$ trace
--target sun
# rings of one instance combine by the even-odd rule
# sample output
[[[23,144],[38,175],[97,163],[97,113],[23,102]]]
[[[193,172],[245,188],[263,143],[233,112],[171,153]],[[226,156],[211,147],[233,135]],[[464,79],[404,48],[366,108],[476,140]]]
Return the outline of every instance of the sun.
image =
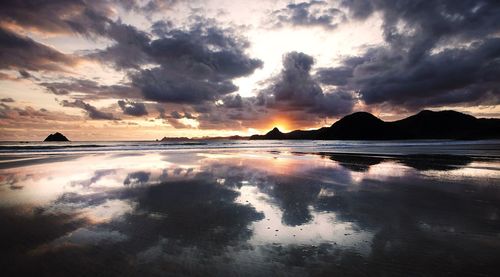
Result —
[[[290,124],[288,120],[286,118],[282,117],[278,117],[273,120],[269,127],[269,129],[276,127],[281,131],[290,131]]]

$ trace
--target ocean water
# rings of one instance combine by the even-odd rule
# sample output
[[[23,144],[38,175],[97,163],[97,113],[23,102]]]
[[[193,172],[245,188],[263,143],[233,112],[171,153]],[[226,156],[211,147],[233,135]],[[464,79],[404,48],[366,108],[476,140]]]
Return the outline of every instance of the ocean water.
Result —
[[[500,141],[433,141],[228,141],[142,142],[0,143],[0,268],[2,276],[306,276],[440,276],[446,275],[498,276],[500,245]]]
[[[216,151],[221,150],[244,150],[248,149],[267,150],[279,149],[284,151],[301,152],[325,152],[371,154],[392,154],[396,155],[415,154],[442,154],[486,156],[500,156],[500,140],[472,140],[468,141],[450,140],[423,140],[381,141],[309,140],[198,140],[181,142],[131,141],[112,141],[100,142],[96,141],[86,142],[0,142],[0,154],[50,153],[86,153],[109,152],[142,151],[169,151],[173,150],[194,151],[211,149]]]

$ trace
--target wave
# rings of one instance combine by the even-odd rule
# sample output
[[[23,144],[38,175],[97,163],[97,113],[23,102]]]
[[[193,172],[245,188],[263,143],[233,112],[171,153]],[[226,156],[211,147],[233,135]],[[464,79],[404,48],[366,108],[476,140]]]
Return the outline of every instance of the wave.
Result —
[[[160,145],[173,145],[171,146],[180,145],[184,145],[189,146],[189,145],[193,146],[202,145],[208,145],[208,143],[206,142],[181,142],[177,143],[174,142],[170,143],[160,143]]]
[[[71,148],[69,149],[76,148],[92,148],[107,147],[106,145],[90,144],[88,145],[32,145],[12,146],[0,146],[0,151],[5,150],[43,150],[60,149]]]
[[[163,142],[142,141],[126,142],[91,142],[49,143],[34,142],[26,143],[0,142],[0,154],[5,154],[42,153],[88,153],[148,151],[200,151],[208,149],[215,149],[265,151],[271,150],[285,152],[291,152],[316,153],[320,152],[339,153],[389,154],[393,155],[420,154],[451,154],[477,156],[491,156],[500,157],[500,140],[476,141],[448,141],[444,140],[398,141],[310,141],[305,140],[299,141],[240,141],[205,141]]]

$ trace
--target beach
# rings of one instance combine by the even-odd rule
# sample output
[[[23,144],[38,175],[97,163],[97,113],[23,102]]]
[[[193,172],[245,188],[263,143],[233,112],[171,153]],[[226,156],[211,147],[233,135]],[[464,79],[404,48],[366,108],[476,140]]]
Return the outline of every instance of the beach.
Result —
[[[141,276],[145,275],[206,276],[438,276],[448,275],[495,276],[500,248],[500,141],[230,141],[191,141],[183,143],[138,142],[0,143],[0,202],[1,266],[4,276],[38,275],[55,276]]]

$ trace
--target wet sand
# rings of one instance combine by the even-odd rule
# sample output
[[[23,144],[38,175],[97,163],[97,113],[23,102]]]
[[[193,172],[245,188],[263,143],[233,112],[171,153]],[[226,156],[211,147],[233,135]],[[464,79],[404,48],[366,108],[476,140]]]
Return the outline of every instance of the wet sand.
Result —
[[[0,266],[3,276],[246,276],[440,276],[448,275],[497,276],[500,269],[500,159],[489,156],[469,156],[412,154],[408,155],[311,152],[278,149],[273,151],[249,150],[199,150],[195,151],[141,152],[4,156],[0,160]]]

